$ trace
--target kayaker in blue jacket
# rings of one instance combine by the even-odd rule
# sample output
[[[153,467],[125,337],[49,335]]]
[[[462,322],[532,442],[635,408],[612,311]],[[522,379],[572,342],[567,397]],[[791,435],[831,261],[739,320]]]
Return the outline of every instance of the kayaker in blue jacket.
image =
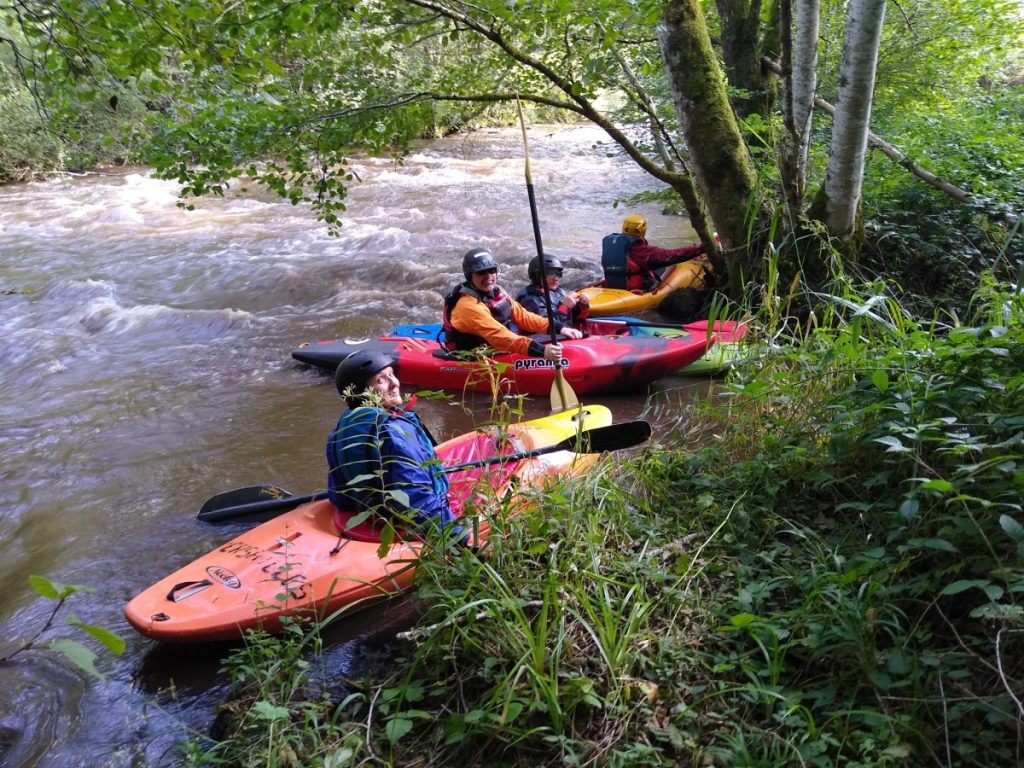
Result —
[[[547,287],[555,319],[565,326],[570,326],[583,330],[590,311],[589,300],[585,294],[567,291],[558,285],[563,273],[563,266],[560,260],[548,253],[544,253],[544,272],[547,278]],[[546,311],[540,261],[539,257],[535,257],[529,262],[528,269],[530,284],[520,290],[516,299],[524,308],[540,316],[546,316]]]
[[[456,523],[447,498],[449,483],[434,449],[435,442],[409,404],[404,407],[394,360],[389,354],[361,349],[339,363],[334,382],[348,406],[328,438],[326,449],[328,468],[328,497],[339,508],[368,510],[418,528],[447,527],[451,534],[464,539],[464,534]]]

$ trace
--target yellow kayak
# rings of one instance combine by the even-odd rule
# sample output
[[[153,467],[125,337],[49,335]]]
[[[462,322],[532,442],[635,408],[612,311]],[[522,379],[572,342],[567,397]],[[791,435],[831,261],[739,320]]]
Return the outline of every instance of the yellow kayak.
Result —
[[[710,269],[710,264],[704,254],[668,268],[658,286],[652,291],[635,291],[605,288],[602,281],[579,290],[590,300],[590,316],[595,317],[632,313],[656,308],[669,293],[678,289],[690,287],[698,288],[702,286],[706,272]]]

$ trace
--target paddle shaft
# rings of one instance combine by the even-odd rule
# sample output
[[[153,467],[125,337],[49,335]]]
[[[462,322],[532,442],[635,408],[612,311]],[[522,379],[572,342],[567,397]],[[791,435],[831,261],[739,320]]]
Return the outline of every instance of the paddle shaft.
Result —
[[[643,442],[650,437],[651,431],[649,423],[639,420],[584,430],[553,445],[510,454],[493,456],[473,462],[444,467],[443,471],[448,473],[505,462],[516,461],[565,450],[579,449],[579,453],[597,453],[631,447]],[[258,513],[282,512],[310,502],[327,498],[326,490],[302,496],[290,496],[253,502],[199,512],[198,519],[207,522],[216,522]]]
[[[530,165],[527,133],[523,111],[517,94],[517,108],[523,138],[525,166],[525,178],[541,279],[542,292],[549,326],[549,333],[552,345],[557,343],[557,335],[553,308],[551,302],[541,235],[538,212]],[[556,364],[555,383],[563,409],[567,409],[579,402],[574,393],[569,397],[568,385],[565,380],[560,359]]]

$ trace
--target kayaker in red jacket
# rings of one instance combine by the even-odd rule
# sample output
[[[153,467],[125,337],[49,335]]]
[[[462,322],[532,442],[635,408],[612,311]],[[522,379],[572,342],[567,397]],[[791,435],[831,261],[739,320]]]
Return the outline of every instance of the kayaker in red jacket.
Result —
[[[562,346],[557,343],[550,343],[522,335],[511,329],[512,324],[521,332],[540,334],[550,333],[547,318],[528,311],[497,284],[498,265],[489,251],[475,247],[463,256],[463,270],[465,282],[455,286],[445,299],[443,323],[447,347],[452,350],[471,350],[485,345],[504,352],[513,352],[558,362],[562,357]],[[567,338],[576,339],[583,337],[579,330],[562,324],[555,319],[555,332]]]
[[[606,287],[635,291],[647,291],[655,289],[660,281],[654,270],[693,259],[705,252],[703,243],[676,249],[666,249],[651,245],[645,238],[647,227],[646,219],[641,214],[629,214],[623,219],[622,232],[606,235],[602,242],[602,266],[604,271]]]

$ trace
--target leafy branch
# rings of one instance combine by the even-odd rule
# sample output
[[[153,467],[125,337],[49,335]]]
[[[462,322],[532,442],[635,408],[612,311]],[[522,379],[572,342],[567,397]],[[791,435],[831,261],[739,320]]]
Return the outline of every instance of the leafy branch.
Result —
[[[106,679],[95,667],[96,654],[82,644],[72,639],[63,638],[46,642],[40,642],[40,638],[49,631],[67,599],[77,593],[94,591],[90,587],[79,585],[70,585],[54,582],[42,576],[34,575],[29,577],[29,583],[38,594],[45,598],[56,601],[52,611],[44,624],[35,635],[8,655],[0,658],[0,664],[6,664],[23,652],[42,649],[56,651],[62,654],[75,665],[87,673],[101,680]],[[117,656],[121,655],[125,648],[125,641],[105,628],[83,622],[72,614],[65,620],[68,625],[76,627],[96,639],[110,652]]]

